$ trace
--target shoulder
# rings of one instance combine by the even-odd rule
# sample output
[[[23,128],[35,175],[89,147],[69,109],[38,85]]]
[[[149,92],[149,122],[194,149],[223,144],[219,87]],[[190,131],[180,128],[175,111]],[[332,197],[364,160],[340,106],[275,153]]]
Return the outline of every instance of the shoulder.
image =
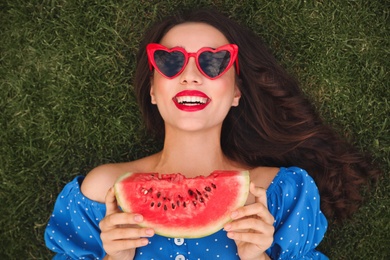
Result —
[[[303,213],[315,216],[322,213],[320,209],[320,196],[319,191],[312,177],[303,169],[296,167],[291,167],[287,168],[281,168],[279,172],[268,188],[267,193],[267,203],[270,211],[278,222],[289,215],[293,212],[298,215]]]
[[[265,189],[267,189],[277,175],[280,170],[279,168],[275,167],[258,167],[250,170],[250,174],[251,182],[253,182],[256,186],[261,187]]]
[[[264,189],[267,189],[272,182],[272,181],[275,177],[279,171],[279,168],[273,167],[257,167],[250,170],[250,181],[254,183],[256,187],[260,187]],[[255,198],[251,192],[248,196],[247,203],[245,204],[251,204],[255,202]]]
[[[152,170],[148,166],[153,159],[153,155],[142,159],[130,162],[121,163],[105,164],[97,167],[90,171],[87,175],[83,181],[81,185],[81,190],[84,196],[90,199],[101,203],[105,203],[105,197],[107,192],[115,183],[119,176],[125,173],[130,172],[148,172]]]
[[[273,192],[275,190],[285,190],[283,191],[291,190],[295,193],[299,193],[308,189],[311,191],[316,191],[318,190],[313,178],[309,174],[307,171],[298,167],[289,167],[287,168],[281,167],[278,173],[272,181],[268,189],[269,192]]]
[[[88,198],[97,202],[104,203],[106,194],[109,189],[113,186],[116,180],[121,174],[125,173],[123,170],[124,164],[106,164],[97,167],[90,171],[85,178],[82,183],[81,188],[82,193]]]

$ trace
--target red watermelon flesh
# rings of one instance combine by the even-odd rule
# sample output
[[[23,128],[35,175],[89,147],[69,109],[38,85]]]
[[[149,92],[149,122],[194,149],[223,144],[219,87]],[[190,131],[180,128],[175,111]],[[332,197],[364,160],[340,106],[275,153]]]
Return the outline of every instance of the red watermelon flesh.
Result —
[[[143,215],[144,220],[141,226],[153,228],[156,234],[162,235],[167,237],[190,238],[197,238],[206,236],[216,232],[221,229],[230,220],[230,213],[245,204],[249,191],[249,171],[214,171],[208,176],[200,176],[193,178],[187,178],[181,174],[166,174],[160,175],[156,173],[127,173],[120,177],[115,184],[115,192],[118,203],[124,212],[131,212]]]

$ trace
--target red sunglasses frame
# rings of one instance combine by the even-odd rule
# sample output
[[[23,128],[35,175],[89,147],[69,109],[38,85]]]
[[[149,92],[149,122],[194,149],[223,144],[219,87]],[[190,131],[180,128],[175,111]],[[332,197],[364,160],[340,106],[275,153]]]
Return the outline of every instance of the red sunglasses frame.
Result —
[[[239,76],[238,53],[238,46],[235,44],[230,44],[224,45],[215,49],[208,47],[204,47],[196,52],[192,53],[187,52],[184,48],[180,47],[168,48],[160,44],[156,43],[149,43],[146,48],[148,59],[149,67],[151,71],[155,68],[160,74],[169,79],[172,79],[178,76],[183,72],[187,65],[190,57],[194,57],[196,65],[198,69],[206,78],[214,80],[220,77],[229,70],[231,66],[235,63],[236,72]],[[215,77],[211,77],[204,72],[201,67],[199,63],[199,57],[202,53],[207,51],[208,52],[216,53],[222,51],[228,51],[230,54],[230,59],[228,64],[223,72]],[[184,55],[184,59],[183,67],[174,76],[170,77],[161,72],[156,63],[154,57],[154,53],[159,50],[169,52],[169,53],[178,51]]]

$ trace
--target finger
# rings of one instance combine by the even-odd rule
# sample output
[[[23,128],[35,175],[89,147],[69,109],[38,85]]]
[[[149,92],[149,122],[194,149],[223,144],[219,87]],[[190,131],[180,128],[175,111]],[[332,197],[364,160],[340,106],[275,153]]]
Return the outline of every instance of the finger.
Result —
[[[116,199],[115,192],[113,187],[111,187],[108,191],[105,198],[106,210],[106,216],[110,215],[114,213],[121,212],[118,207],[117,201]]]
[[[238,231],[242,232],[245,230],[250,230],[260,232],[258,233],[268,234],[272,235],[274,233],[274,229],[273,225],[268,224],[263,221],[264,220],[253,218],[247,218],[243,219],[240,219],[227,224],[224,227],[226,231]]]
[[[119,227],[125,227],[129,225],[131,225],[140,224],[143,220],[143,216],[139,214],[129,213],[119,212],[121,213],[114,213],[106,216],[99,224],[101,230],[103,231]]]
[[[251,204],[240,208],[233,212],[232,211],[231,218],[234,219],[239,219],[244,217],[255,216],[259,217],[261,219],[268,224],[272,225],[274,222],[274,218],[265,205],[261,203],[257,202],[258,203]]]
[[[111,254],[114,252],[118,252],[136,248],[144,246],[146,246],[149,242],[147,238],[141,238],[137,239],[133,239],[121,240],[109,241],[105,243],[103,243],[104,245],[104,250],[108,253],[106,254]],[[102,241],[104,241],[103,238]]]
[[[138,239],[142,237],[150,237],[154,235],[154,233],[153,229],[147,228],[143,228],[135,227],[136,226],[129,228],[117,228],[106,231],[101,233],[102,242],[103,241],[110,241],[121,240]]]
[[[228,232],[227,236],[231,239],[234,239],[235,242],[246,242],[252,244],[254,244],[259,248],[264,251],[267,249],[272,245],[273,241],[273,236],[266,235],[258,233],[248,232],[244,233],[236,232]]]
[[[262,203],[266,208],[267,206],[267,202],[266,189],[264,189],[260,187],[255,186],[255,185],[252,181],[250,184],[250,191],[255,197],[255,201],[258,202]]]

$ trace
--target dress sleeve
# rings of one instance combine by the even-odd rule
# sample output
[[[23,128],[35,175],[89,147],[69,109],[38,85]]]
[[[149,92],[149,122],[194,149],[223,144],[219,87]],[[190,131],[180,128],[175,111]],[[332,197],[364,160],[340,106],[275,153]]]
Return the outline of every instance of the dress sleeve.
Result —
[[[100,238],[100,230],[98,225],[100,221],[105,215],[106,208],[104,204],[90,200],[81,193],[80,188],[83,178],[84,177],[78,176],[71,182],[67,184],[57,198],[53,212],[45,231],[45,242],[47,247],[56,253],[53,259],[102,259],[105,255]]]
[[[318,188],[310,175],[305,171],[297,167],[291,167],[289,168],[282,168],[269,187],[267,191],[267,200],[268,208],[275,219],[274,225],[275,229],[274,237],[274,241],[271,247],[267,250],[267,254],[273,259],[328,259],[325,255],[315,249],[322,240],[327,229],[327,221],[320,209],[320,200]]]

